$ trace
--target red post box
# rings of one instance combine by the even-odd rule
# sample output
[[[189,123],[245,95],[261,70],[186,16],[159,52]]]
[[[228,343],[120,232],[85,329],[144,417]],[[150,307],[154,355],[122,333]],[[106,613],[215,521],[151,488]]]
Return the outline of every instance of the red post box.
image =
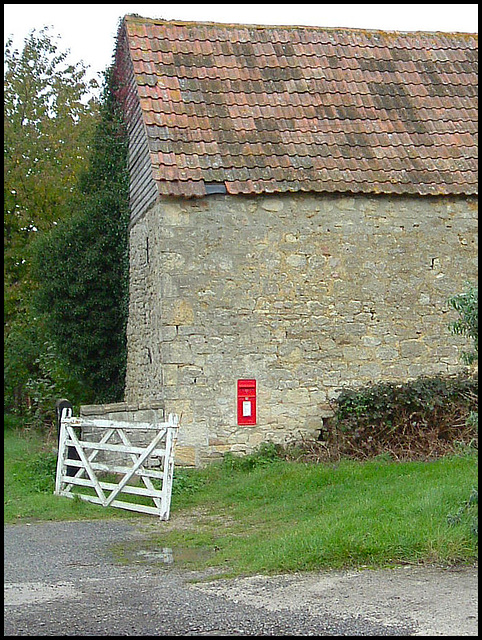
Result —
[[[237,409],[238,425],[252,425],[256,424],[256,380],[252,379],[246,380],[238,380],[237,387]]]

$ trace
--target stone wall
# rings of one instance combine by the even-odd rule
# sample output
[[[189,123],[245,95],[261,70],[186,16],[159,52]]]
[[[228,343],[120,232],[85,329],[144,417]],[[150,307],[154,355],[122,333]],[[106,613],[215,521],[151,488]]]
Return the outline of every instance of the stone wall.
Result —
[[[406,380],[420,375],[454,371],[460,366],[459,349],[466,342],[449,334],[448,323],[455,318],[446,303],[449,296],[464,290],[466,281],[474,281],[477,271],[477,200],[468,198],[359,196],[295,194],[251,197],[216,195],[197,200],[167,199],[153,206],[130,230],[131,275],[126,403],[153,403],[181,416],[178,447],[188,461],[197,465],[228,450],[247,452],[264,440],[283,441],[291,435],[317,435],[323,421],[331,412],[329,403],[343,387],[383,380]],[[236,383],[241,378],[256,378],[258,414],[256,426],[237,426]]]

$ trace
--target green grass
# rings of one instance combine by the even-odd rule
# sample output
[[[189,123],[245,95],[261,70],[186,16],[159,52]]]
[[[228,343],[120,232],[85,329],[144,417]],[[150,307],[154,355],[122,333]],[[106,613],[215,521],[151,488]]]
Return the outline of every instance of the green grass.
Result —
[[[4,523],[11,523],[56,520],[54,521],[116,517],[129,517],[130,512],[103,508],[77,499],[70,499],[54,495],[57,454],[57,442],[55,434],[41,435],[34,429],[30,430],[21,429],[11,417],[5,415],[4,442]]]
[[[175,549],[197,549],[207,551],[196,556],[196,566],[218,566],[228,575],[258,572],[301,571],[328,568],[395,565],[402,563],[436,563],[449,564],[473,562],[477,554],[477,536],[474,530],[477,514],[477,502],[472,491],[477,485],[477,453],[468,451],[431,462],[396,462],[380,459],[364,463],[346,460],[336,464],[308,464],[258,456],[242,461],[230,459],[201,470],[175,469],[170,522],[159,522],[149,542],[150,548],[171,547]],[[23,433],[11,429],[5,431],[5,522],[91,518],[138,517],[155,522],[155,518],[60,497],[53,495],[57,441],[45,441],[34,433]]]
[[[211,564],[228,564],[234,573],[312,570],[320,568],[337,568],[349,566],[380,566],[389,564],[427,562],[452,563],[473,561],[477,552],[477,538],[471,528],[474,519],[466,518],[451,523],[450,517],[465,504],[477,482],[477,461],[474,455],[443,458],[433,462],[361,462],[344,461],[335,466],[278,461],[249,471],[217,469],[206,472],[204,486],[188,495],[173,496],[172,513],[182,507],[201,506],[213,515],[217,509],[230,516],[232,524],[212,532],[210,544],[218,550]],[[162,537],[164,545],[182,545],[186,535],[176,533]],[[205,540],[206,532],[202,530],[189,532],[190,544],[195,546],[197,535]]]

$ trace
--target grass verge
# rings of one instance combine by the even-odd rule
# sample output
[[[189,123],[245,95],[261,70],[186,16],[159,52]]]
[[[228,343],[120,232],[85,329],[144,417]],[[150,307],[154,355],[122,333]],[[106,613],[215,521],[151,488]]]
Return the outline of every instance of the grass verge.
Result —
[[[70,499],[54,495],[57,454],[57,439],[55,433],[41,434],[34,429],[22,429],[10,416],[5,416],[4,423],[4,523],[17,523],[34,521],[91,519],[111,517],[128,517],[137,514],[113,509],[107,510],[99,506],[76,499]]]
[[[343,460],[336,464],[293,462],[274,458],[252,457],[249,464],[231,458],[202,470],[175,469],[170,522],[163,522],[133,513],[54,496],[56,440],[40,438],[36,433],[5,430],[5,522],[124,517],[147,519],[156,525],[147,544],[151,550],[170,548],[182,551],[186,563],[197,568],[215,566],[227,575],[262,572],[303,571],[330,568],[395,565],[402,563],[472,563],[477,557],[477,501],[471,497],[477,484],[477,453],[469,450],[430,462],[394,462],[382,458],[366,462]],[[117,549],[119,556],[132,557],[127,551],[130,544],[127,540],[124,549]],[[185,553],[188,549],[201,551],[193,554]]]
[[[477,535],[473,528],[477,515],[477,504],[468,504],[472,489],[477,483],[477,460],[474,454],[440,459],[432,462],[411,462],[399,463],[383,461],[359,462],[345,460],[336,465],[296,463],[281,461],[250,470],[208,469],[203,485],[190,493],[173,496],[172,513],[201,507],[203,516],[190,530],[165,532],[158,540],[165,546],[207,545],[206,534],[210,535],[209,543],[216,552],[209,560],[210,565],[228,566],[233,573],[256,572],[301,571],[352,566],[382,566],[404,563],[461,563],[474,561],[477,554]],[[210,519],[217,513],[224,513],[224,518],[217,524]],[[199,471],[192,475],[199,480]]]

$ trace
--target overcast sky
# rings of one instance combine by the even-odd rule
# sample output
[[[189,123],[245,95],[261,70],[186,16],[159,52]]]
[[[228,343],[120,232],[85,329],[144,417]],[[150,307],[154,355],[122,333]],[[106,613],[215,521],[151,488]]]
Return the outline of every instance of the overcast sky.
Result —
[[[409,31],[456,31],[474,33],[478,31],[478,4],[199,4],[4,4],[4,41],[12,35],[15,47],[21,49],[25,38],[31,30],[51,25],[53,34],[60,36],[59,45],[60,50],[70,49],[73,62],[83,60],[94,76],[101,73],[111,64],[119,19],[129,13],[137,13],[144,17],[198,21],[211,21],[250,24],[301,25]]]

